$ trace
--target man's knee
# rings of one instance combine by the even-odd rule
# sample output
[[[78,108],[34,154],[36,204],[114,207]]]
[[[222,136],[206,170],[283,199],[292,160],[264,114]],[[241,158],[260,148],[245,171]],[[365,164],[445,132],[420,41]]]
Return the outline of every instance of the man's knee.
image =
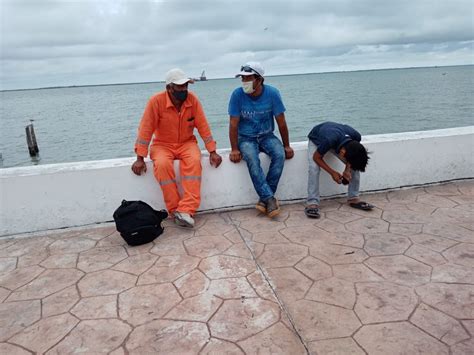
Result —
[[[283,147],[284,146],[280,144],[279,146],[277,145],[273,147],[275,148],[271,150],[269,155],[272,162],[279,164],[283,164],[285,160],[285,152]]]
[[[256,154],[254,153],[258,152],[258,145],[256,141],[250,140],[239,141],[239,145],[238,147],[242,154],[243,153],[250,154]]]
[[[162,175],[166,175],[167,176],[173,174],[174,170],[174,160],[170,159],[160,158],[153,160],[153,166],[154,174],[157,178]]]
[[[199,154],[193,154],[186,158],[186,163],[192,166],[201,166],[201,155]]]
[[[202,173],[202,170],[201,159],[200,155],[196,156],[191,156],[185,158],[187,159],[180,160],[179,165],[180,163],[180,170],[182,175],[198,176],[200,177]]]
[[[179,155],[180,164],[183,164],[187,166],[200,166],[201,164],[201,152],[197,144],[195,144],[188,146],[185,151],[185,152]]]
[[[285,152],[283,147],[282,144],[277,150],[276,148],[275,153],[273,159],[279,160],[280,161],[284,161],[285,159]]]
[[[242,158],[249,163],[252,164],[258,163],[259,159],[258,154],[259,154],[258,150],[256,150],[254,144],[245,142],[241,144],[239,148],[242,155]]]
[[[260,165],[261,163],[259,158],[258,155],[242,155],[243,160],[247,163],[248,169],[251,170],[260,168]]]

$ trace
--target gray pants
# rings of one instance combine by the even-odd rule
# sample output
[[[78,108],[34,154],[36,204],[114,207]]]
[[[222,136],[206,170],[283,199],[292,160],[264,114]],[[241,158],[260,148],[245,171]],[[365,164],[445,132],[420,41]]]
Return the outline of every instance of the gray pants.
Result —
[[[308,142],[308,190],[307,205],[320,205],[319,178],[321,169],[317,163],[313,160],[313,156],[317,149],[317,147],[310,139]],[[350,199],[355,198],[359,196],[360,176],[360,171],[351,170],[352,178],[348,186],[348,198]]]

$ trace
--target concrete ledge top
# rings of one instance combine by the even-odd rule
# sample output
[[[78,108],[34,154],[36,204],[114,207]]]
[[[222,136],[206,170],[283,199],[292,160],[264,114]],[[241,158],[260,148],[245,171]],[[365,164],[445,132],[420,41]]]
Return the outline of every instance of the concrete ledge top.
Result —
[[[65,163],[37,165],[38,166],[16,167],[0,169],[0,179],[15,176],[24,176],[78,171],[130,166],[135,161],[133,156],[128,158],[122,158],[102,160]],[[474,126],[461,127],[435,130],[384,134],[372,135],[364,136],[362,143],[370,144],[383,142],[413,140],[427,138],[474,134]],[[307,141],[301,142],[293,142],[292,147],[296,150],[302,150],[307,148]],[[231,150],[228,148],[218,150],[220,154],[228,154]],[[203,150],[203,156],[208,156],[207,152]]]

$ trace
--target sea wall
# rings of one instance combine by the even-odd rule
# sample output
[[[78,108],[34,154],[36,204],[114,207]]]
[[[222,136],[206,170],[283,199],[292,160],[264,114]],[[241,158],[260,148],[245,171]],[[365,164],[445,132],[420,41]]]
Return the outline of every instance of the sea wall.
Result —
[[[148,172],[143,176],[135,176],[130,168],[134,158],[120,159],[0,169],[0,236],[98,223],[112,220],[112,214],[122,200],[144,200],[157,209],[164,208],[161,191],[153,176],[152,163],[148,162]],[[365,136],[363,142],[372,154],[367,171],[361,175],[361,191],[383,190],[474,177],[474,126],[460,128]],[[219,150],[224,159],[218,170],[210,166],[207,153],[203,153],[202,201],[200,211],[221,210],[252,206],[258,198],[253,188],[244,162],[233,164],[228,159],[229,149]],[[295,153],[294,158],[287,161],[276,196],[283,201],[299,200],[306,198],[307,178],[307,142],[292,143]],[[321,172],[321,192],[323,197],[338,195],[345,191],[344,187],[334,184],[328,174]],[[342,164],[331,155],[327,161],[342,168]],[[262,155],[263,166],[267,169],[269,161]]]

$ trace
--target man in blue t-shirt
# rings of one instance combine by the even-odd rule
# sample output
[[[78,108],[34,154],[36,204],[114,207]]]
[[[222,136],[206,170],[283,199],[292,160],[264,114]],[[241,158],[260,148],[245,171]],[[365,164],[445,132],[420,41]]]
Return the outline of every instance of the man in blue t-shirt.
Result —
[[[305,214],[311,218],[320,218],[319,209],[320,202],[319,185],[319,174],[321,168],[330,174],[333,180],[338,184],[348,184],[348,202],[351,207],[364,210],[371,210],[374,206],[359,200],[360,171],[364,172],[368,162],[368,153],[365,147],[360,143],[361,137],[360,133],[353,128],[347,125],[331,122],[324,122],[314,127],[308,135],[309,140],[308,145],[308,192],[307,205],[305,208]],[[341,174],[330,167],[323,159],[324,155],[331,150],[345,165],[345,170]]]
[[[229,135],[231,146],[230,160],[235,163],[240,162],[242,158],[246,161],[251,179],[259,198],[256,208],[271,218],[279,214],[280,210],[278,201],[274,196],[282,173],[285,159],[291,159],[294,153],[289,143],[289,135],[284,113],[285,109],[279,91],[274,87],[264,84],[264,70],[261,64],[257,62],[248,62],[235,77],[241,77],[242,86],[234,90],[231,96],[228,110],[230,117]],[[272,159],[267,176],[262,170],[259,157],[260,152],[266,153]],[[274,135],[274,118],[277,122],[283,143]]]

